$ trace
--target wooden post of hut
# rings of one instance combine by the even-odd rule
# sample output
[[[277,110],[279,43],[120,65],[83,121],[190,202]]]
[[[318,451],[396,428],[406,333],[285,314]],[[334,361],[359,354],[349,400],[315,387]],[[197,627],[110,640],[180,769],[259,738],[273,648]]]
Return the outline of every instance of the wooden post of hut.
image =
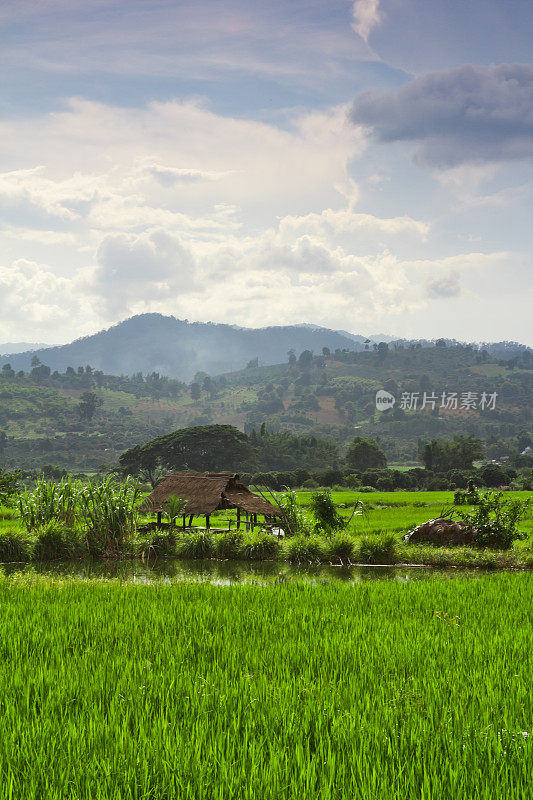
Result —
[[[205,519],[206,521],[206,529],[209,529],[210,527],[210,516],[208,515],[207,514]]]
[[[157,527],[160,528],[162,523],[162,512],[160,511],[158,512],[157,513]]]
[[[238,506],[237,508],[237,522],[236,524],[237,530],[240,529],[241,515],[241,510]]]

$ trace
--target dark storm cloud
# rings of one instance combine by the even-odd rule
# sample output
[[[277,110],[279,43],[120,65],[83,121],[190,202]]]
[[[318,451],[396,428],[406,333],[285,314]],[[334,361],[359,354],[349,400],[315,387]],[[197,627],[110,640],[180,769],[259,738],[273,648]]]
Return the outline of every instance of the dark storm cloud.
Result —
[[[533,65],[504,64],[493,67],[465,65],[453,69],[431,73],[415,79],[398,90],[383,92],[365,92],[357,97],[350,113],[351,120],[355,123],[370,126],[381,142],[411,141],[420,143],[414,158],[421,165],[449,167],[459,164],[527,158],[533,156]]]

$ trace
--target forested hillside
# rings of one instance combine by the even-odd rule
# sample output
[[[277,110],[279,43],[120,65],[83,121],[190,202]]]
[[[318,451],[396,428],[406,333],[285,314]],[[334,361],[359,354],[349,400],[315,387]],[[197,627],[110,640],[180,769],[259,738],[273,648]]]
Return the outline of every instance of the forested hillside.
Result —
[[[51,465],[82,472],[116,464],[121,453],[129,448],[183,427],[216,423],[233,425],[248,433],[265,424],[271,432],[284,430],[333,442],[342,454],[355,435],[377,439],[392,464],[418,463],[424,444],[433,438],[450,438],[454,435],[474,435],[485,442],[485,458],[498,459],[518,454],[526,445],[531,426],[532,358],[529,349],[511,359],[498,359],[467,346],[446,347],[442,341],[433,347],[379,345],[362,353],[324,347],[317,355],[308,350],[292,354],[282,363],[262,368],[253,360],[246,369],[216,376],[200,371],[187,383],[154,373],[137,372],[123,377],[106,374],[90,365],[71,367],[64,372],[51,371],[49,365],[37,363],[25,373],[4,364],[0,374],[0,460],[5,465],[32,468]],[[377,411],[375,397],[377,390],[386,390],[397,401],[386,411]]]

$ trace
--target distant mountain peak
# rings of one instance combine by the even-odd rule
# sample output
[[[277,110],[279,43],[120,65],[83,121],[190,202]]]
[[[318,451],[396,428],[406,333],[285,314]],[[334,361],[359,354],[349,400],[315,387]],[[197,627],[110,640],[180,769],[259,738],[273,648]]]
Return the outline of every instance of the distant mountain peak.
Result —
[[[82,337],[66,345],[50,347],[28,348],[24,351],[0,357],[0,363],[10,362],[15,370],[29,370],[32,358],[36,356],[53,370],[64,371],[68,366],[75,367],[89,365],[110,374],[125,374],[159,372],[170,377],[189,380],[199,371],[215,374],[243,369],[250,360],[258,358],[261,364],[269,365],[286,361],[288,351],[293,349],[298,353],[308,349],[321,354],[323,346],[333,349],[357,349],[357,337],[353,338],[335,331],[311,324],[269,326],[262,328],[246,328],[223,323],[203,322],[192,322],[154,312],[133,316],[95,334]]]

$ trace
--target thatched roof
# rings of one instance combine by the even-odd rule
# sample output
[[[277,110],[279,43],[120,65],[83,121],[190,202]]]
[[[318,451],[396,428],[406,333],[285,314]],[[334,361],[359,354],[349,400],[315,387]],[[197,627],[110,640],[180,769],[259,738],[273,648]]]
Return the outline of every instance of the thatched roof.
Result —
[[[236,473],[177,473],[167,475],[155,488],[142,504],[141,509],[153,513],[166,511],[169,496],[187,499],[187,504],[183,513],[190,515],[208,515],[217,510],[239,508],[245,512],[282,517],[284,512],[261,497],[252,493],[239,479]]]

